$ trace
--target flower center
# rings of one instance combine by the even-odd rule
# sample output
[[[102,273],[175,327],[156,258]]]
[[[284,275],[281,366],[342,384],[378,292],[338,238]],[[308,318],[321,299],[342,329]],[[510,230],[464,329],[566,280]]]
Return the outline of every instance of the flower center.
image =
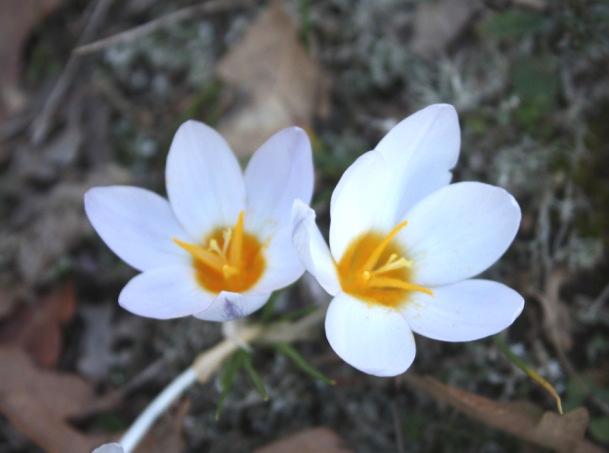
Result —
[[[385,236],[376,232],[368,232],[355,239],[347,248],[337,265],[338,274],[342,289],[347,293],[370,302],[394,308],[405,302],[409,294],[414,291],[432,295],[432,290],[411,282],[412,261],[406,258],[406,254],[394,239],[397,234],[407,225],[407,221],[402,221]]]
[[[256,236],[244,230],[244,212],[240,211],[235,227],[218,228],[206,237],[202,244],[196,244],[185,242],[175,238],[173,239],[176,244],[190,253],[192,257],[198,283],[204,288],[215,293],[222,291],[241,292],[251,288],[262,276],[265,266],[265,260],[262,252],[263,246]]]

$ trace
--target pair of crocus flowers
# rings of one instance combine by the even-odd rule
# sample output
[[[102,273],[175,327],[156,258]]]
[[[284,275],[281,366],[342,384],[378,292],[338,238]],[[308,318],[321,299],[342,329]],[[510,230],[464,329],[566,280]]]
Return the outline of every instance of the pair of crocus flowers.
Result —
[[[163,319],[192,315],[205,321],[227,321],[248,315],[265,304],[272,292],[295,282],[306,269],[333,298],[326,315],[325,330],[330,345],[343,360],[363,372],[379,376],[395,376],[407,370],[415,357],[414,333],[444,341],[468,341],[494,334],[509,326],[521,312],[524,301],[519,294],[501,283],[472,278],[492,265],[509,247],[518,229],[522,214],[515,199],[501,188],[477,182],[450,183],[461,145],[457,114],[452,106],[438,103],[413,114],[392,128],[374,149],[360,156],[343,174],[331,198],[329,248],[315,223],[315,213],[308,205],[312,196],[314,175],[310,143],[304,130],[294,127],[279,131],[258,149],[243,172],[225,140],[213,128],[191,120],[179,127],[167,157],[166,178],[167,200],[150,191],[132,187],[116,186],[92,188],[85,196],[86,213],[99,235],[120,258],[141,272],[120,293],[119,304],[137,315]]]

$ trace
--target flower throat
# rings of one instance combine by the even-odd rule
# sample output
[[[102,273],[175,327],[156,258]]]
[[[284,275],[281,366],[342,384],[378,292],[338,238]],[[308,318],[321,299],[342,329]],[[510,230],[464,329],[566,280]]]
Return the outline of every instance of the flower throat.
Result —
[[[407,225],[407,221],[402,221],[385,236],[376,232],[368,232],[355,239],[347,248],[337,265],[338,274],[342,289],[347,293],[373,303],[395,308],[407,301],[408,295],[412,292],[422,292],[429,295],[433,294],[431,290],[422,286],[411,283],[412,261],[406,258],[406,254],[395,240],[395,236]]]
[[[199,244],[188,243],[175,238],[173,240],[179,246],[190,253],[198,282],[204,289],[214,293],[222,291],[241,292],[250,289],[262,276],[265,266],[262,244],[256,236],[244,230],[244,212],[240,211],[235,227],[219,228],[214,230]]]

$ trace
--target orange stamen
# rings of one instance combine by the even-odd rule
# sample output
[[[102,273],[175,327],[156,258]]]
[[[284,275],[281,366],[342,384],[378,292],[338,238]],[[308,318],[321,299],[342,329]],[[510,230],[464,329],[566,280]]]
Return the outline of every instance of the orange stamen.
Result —
[[[229,261],[231,265],[237,268],[241,268],[242,248],[244,232],[244,211],[240,211],[236,224],[234,228],[234,232],[229,248]]]
[[[372,287],[383,288],[388,288],[405,289],[403,290],[422,292],[429,295],[433,295],[433,291],[428,288],[408,282],[401,280],[393,278],[381,277],[376,277],[369,280],[368,285]]]
[[[383,253],[387,247],[399,232],[409,223],[405,220],[394,227],[386,237],[378,244],[369,257],[363,266],[364,270],[371,271],[377,263]]]
[[[224,264],[224,260],[218,255],[206,249],[200,245],[196,244],[188,243],[180,240],[176,238],[172,238],[174,242],[183,249],[190,253],[192,256],[208,265],[209,266],[219,271],[222,271]]]

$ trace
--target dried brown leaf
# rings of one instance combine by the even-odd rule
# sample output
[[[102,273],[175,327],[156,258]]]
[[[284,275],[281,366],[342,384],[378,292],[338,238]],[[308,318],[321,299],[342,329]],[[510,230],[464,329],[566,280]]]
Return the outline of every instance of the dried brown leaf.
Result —
[[[344,446],[344,441],[333,431],[324,427],[318,427],[301,431],[262,447],[255,450],[254,453],[285,453],[283,452],[298,453],[312,452],[321,453],[348,453],[354,451]]]
[[[0,123],[8,113],[20,109],[24,103],[23,96],[17,88],[21,63],[21,56],[24,44],[34,26],[46,15],[59,6],[61,0],[3,0],[1,5],[3,11],[0,15],[0,66],[2,70],[0,74]]]
[[[23,350],[13,347],[0,347],[0,367],[2,374],[0,381],[0,411],[6,416],[13,426],[47,452],[76,453],[91,451],[94,446],[103,443],[104,439],[97,436],[88,436],[80,433],[66,422],[66,418],[80,414],[94,399],[94,392],[89,384],[75,375],[50,371],[37,368]]]
[[[48,367],[55,365],[60,355],[62,336],[61,326],[73,317],[76,306],[76,297],[73,282],[68,281],[45,295],[35,304],[28,306],[23,306],[0,328],[0,343],[8,344],[23,348],[33,359],[38,365]]]
[[[238,90],[245,99],[244,103],[220,122],[219,129],[238,154],[247,155],[254,151],[272,134],[282,128],[294,125],[309,128],[314,115],[322,113],[327,104],[328,83],[318,63],[300,43],[297,29],[291,18],[286,14],[280,2],[273,2],[270,7],[259,16],[251,26],[243,38],[223,59],[218,66],[217,71],[221,79]]]
[[[84,237],[90,235],[93,231],[83,212],[83,198],[85,191],[96,185],[105,184],[126,184],[130,179],[129,175],[123,170],[116,167],[102,167],[98,172],[91,174],[87,180],[78,182],[65,181],[61,184],[56,185],[50,192],[30,197],[16,217],[20,218],[24,226],[19,235],[16,253],[17,268],[22,278],[28,283],[34,283],[45,279],[53,265]]]
[[[443,51],[448,46],[463,32],[479,8],[478,3],[465,0],[441,0],[439,1],[423,2],[418,5],[415,19],[413,36],[411,47],[414,52],[423,57],[432,57]]]
[[[24,289],[12,281],[7,281],[4,278],[0,283],[0,323],[7,317],[11,315],[17,305],[17,301],[21,298]]]
[[[436,379],[428,376],[422,377],[411,374],[404,377],[404,381],[416,390],[425,392],[438,401],[448,404],[467,415],[483,423],[540,446],[560,452],[584,452],[593,453],[602,451],[584,439],[584,437],[589,421],[588,411],[582,407],[576,409],[562,416],[553,412],[545,412],[540,408],[531,403],[525,402],[508,403],[495,401],[442,383]]]
[[[563,354],[572,348],[573,342],[571,335],[572,331],[572,319],[568,309],[560,297],[560,292],[567,278],[567,273],[562,269],[556,269],[548,276],[543,293],[538,294],[543,310],[543,322],[544,330],[549,339],[554,345],[559,353]]]

